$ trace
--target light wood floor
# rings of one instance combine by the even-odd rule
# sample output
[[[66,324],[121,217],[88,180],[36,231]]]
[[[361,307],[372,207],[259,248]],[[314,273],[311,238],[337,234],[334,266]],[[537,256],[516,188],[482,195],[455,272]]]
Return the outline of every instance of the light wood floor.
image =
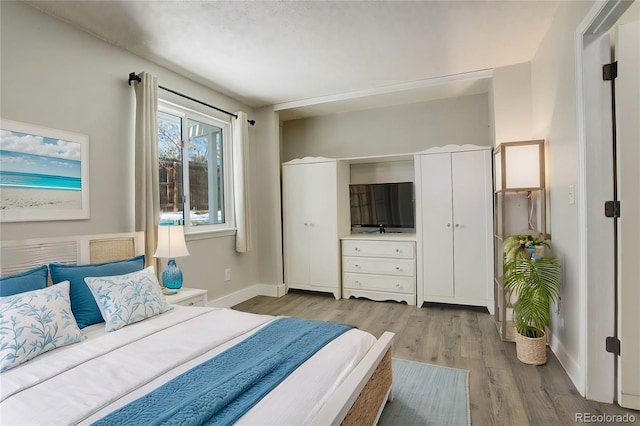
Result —
[[[473,426],[490,425],[562,425],[575,424],[576,413],[589,413],[593,416],[602,414],[611,415],[630,413],[635,416],[636,424],[640,424],[640,412],[624,409],[619,406],[588,401],[580,396],[553,353],[548,348],[548,363],[543,366],[531,366],[520,363],[516,357],[514,343],[502,342],[499,338],[491,315],[484,309],[445,305],[429,305],[419,308],[396,302],[375,302],[363,299],[336,300],[329,294],[298,291],[293,291],[281,298],[259,296],[235,306],[234,309],[254,313],[297,317],[306,319],[343,322],[367,331],[378,337],[386,330],[396,333],[393,350],[394,357],[468,370],[472,422]]]

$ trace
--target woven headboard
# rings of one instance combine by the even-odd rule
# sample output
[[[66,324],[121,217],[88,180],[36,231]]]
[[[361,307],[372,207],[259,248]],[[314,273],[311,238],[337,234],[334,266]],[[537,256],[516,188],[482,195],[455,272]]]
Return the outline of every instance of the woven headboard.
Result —
[[[144,254],[144,232],[131,232],[127,233],[104,234],[7,241],[0,242],[0,275],[4,276],[24,271],[40,265],[46,265],[50,263],[62,263],[79,264],[98,263],[128,258]]]

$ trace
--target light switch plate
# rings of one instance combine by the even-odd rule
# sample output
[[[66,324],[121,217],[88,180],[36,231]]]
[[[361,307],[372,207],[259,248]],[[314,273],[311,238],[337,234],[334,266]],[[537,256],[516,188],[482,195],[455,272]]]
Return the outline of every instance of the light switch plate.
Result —
[[[575,203],[575,189],[574,185],[569,185],[569,203],[570,205],[574,205]]]

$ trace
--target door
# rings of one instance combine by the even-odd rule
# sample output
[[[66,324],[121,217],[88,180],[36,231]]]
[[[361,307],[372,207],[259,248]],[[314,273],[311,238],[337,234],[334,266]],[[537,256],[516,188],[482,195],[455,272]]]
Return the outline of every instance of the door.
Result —
[[[288,165],[283,168],[283,205],[284,237],[285,283],[294,289],[297,284],[307,284],[309,280],[309,229],[307,215],[307,203],[305,199],[307,195],[307,171],[308,165]]]
[[[617,27],[615,51],[618,64],[618,76],[615,81],[616,123],[618,147],[618,185],[621,208],[618,230],[619,257],[618,292],[619,307],[618,336],[621,342],[621,353],[618,364],[618,401],[621,406],[638,410],[640,406],[640,312],[640,287],[639,283],[640,269],[640,189],[640,127],[638,118],[640,114],[640,64],[639,56],[640,48],[640,22],[636,21]]]
[[[451,153],[438,153],[440,154],[420,155],[422,198],[422,216],[421,221],[423,252],[423,286],[425,298],[429,295],[450,297],[454,297],[453,232],[451,171]]]
[[[491,166],[488,151],[453,152],[452,157],[453,229],[454,274],[455,280],[455,296],[467,299],[473,299],[486,301],[488,284],[485,279],[488,275],[487,249],[487,241],[491,239],[491,234],[487,232],[487,223],[492,207],[486,203],[490,199],[491,187],[490,176],[487,165]]]
[[[586,363],[587,378],[586,385],[586,398],[611,403],[614,398],[614,359],[612,354],[606,352],[605,343],[606,338],[614,334],[614,240],[612,220],[604,215],[604,202],[612,199],[613,175],[611,101],[611,92],[610,83],[602,80],[602,65],[611,62],[611,47],[608,33],[597,35],[584,35],[584,65],[583,69],[585,109],[585,140],[587,148],[585,152],[586,186],[588,190],[585,201],[586,206],[587,252],[586,266],[587,282],[586,317],[588,331],[585,335],[587,352]]]
[[[307,215],[305,220],[309,242],[309,283],[314,286],[331,287],[332,291],[339,287],[340,274],[339,255],[339,242],[337,228],[337,198],[336,189],[337,185],[336,162],[323,162],[309,165],[308,170],[309,174],[306,178],[305,184]]]

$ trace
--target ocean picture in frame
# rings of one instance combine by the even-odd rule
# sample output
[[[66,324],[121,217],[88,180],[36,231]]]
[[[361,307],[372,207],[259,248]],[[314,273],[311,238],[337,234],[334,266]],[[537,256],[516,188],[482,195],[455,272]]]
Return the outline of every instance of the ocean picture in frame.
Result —
[[[87,219],[90,217],[89,202],[89,136],[32,125],[4,119],[0,119],[0,221],[5,222],[63,220]]]

